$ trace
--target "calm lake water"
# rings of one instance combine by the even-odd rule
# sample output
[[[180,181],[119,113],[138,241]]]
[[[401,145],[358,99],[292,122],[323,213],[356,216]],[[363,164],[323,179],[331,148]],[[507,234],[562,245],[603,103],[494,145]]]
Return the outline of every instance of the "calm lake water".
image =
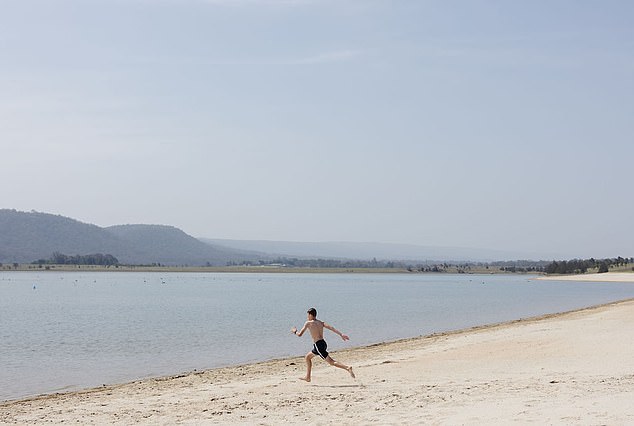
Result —
[[[106,272],[102,273],[0,272],[0,401],[53,392],[131,381],[136,379],[304,354],[312,347],[308,334],[299,339],[288,332],[292,326],[302,327],[308,307],[315,306],[320,317],[352,337],[348,343],[333,334],[326,335],[330,350],[368,344],[563,311],[634,297],[634,284],[537,281],[526,275],[290,274],[146,273]]]

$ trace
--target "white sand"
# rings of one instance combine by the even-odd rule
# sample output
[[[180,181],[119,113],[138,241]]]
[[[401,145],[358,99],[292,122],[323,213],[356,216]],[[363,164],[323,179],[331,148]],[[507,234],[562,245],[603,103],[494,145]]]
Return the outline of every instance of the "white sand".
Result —
[[[80,392],[48,396],[0,405],[0,423],[38,424],[63,423],[86,424],[178,424],[220,424],[233,423],[274,425],[282,423],[339,424],[502,424],[512,423],[563,424],[634,424],[634,300],[576,312],[429,337],[412,339],[333,353],[333,358],[353,365],[357,376],[355,381],[345,372],[316,359],[312,384],[297,380],[304,372],[303,359],[299,358],[215,370],[164,379],[150,380]]]
[[[607,272],[609,273],[593,274],[569,275],[560,275],[542,276],[536,279],[541,280],[572,281],[582,281],[605,282],[634,282],[634,272]]]

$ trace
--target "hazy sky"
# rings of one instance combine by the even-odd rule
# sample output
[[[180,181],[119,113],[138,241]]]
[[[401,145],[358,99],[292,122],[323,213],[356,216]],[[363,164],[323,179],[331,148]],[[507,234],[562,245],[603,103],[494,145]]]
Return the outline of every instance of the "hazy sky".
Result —
[[[60,214],[102,226],[130,223],[171,224],[197,237],[307,241],[370,241],[487,248],[585,257],[634,256],[634,1],[522,1],[118,0],[0,0],[0,207]]]

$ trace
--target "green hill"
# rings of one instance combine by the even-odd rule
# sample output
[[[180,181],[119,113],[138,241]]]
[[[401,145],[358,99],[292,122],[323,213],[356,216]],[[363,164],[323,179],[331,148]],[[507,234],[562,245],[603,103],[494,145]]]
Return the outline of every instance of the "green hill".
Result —
[[[171,226],[157,225],[116,225],[118,226],[103,228],[112,235],[125,242],[127,247],[134,248],[138,254],[130,253],[127,263],[134,263],[138,264],[145,263],[144,259],[152,258],[154,262],[169,265],[215,265],[224,265],[231,260],[237,260],[254,259],[255,257],[245,252],[209,245],[200,241],[177,228]]]
[[[62,216],[36,212],[29,213],[6,209],[0,209],[0,263],[27,263],[44,258],[49,258],[54,251],[69,255],[102,253],[114,255],[123,264],[146,264],[159,263],[165,265],[190,265],[195,266],[208,265],[221,266],[230,261],[255,260],[260,259],[257,255],[248,252],[206,244],[178,229],[170,226],[154,225],[125,225],[103,228]]]

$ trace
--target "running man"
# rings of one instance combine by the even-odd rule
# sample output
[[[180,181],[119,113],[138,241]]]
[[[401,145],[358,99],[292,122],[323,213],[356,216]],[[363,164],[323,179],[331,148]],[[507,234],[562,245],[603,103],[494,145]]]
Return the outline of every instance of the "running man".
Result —
[[[323,337],[323,329],[325,328],[337,334],[345,341],[349,340],[349,337],[322,321],[316,319],[317,313],[316,308],[310,308],[307,312],[307,321],[298,333],[296,326],[291,329],[291,333],[301,337],[307,329],[309,330],[314,343],[312,351],[307,353],[305,358],[307,369],[305,377],[299,379],[307,382],[311,382],[312,358],[318,355],[331,365],[348,371],[352,378],[356,378],[351,366],[347,366],[332,359],[327,351],[327,345]]]

